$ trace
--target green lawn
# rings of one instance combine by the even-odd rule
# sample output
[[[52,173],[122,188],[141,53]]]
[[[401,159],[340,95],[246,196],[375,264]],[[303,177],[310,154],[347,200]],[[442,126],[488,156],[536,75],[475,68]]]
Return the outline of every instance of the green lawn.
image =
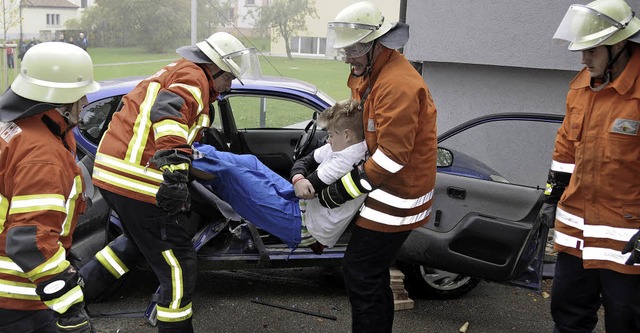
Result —
[[[285,57],[261,56],[262,71],[264,75],[280,75],[300,79],[311,83],[335,99],[340,100],[349,97],[349,89],[345,86],[349,69],[348,65],[340,61],[320,59],[296,58],[289,60]],[[96,81],[129,76],[144,76],[152,74],[168,63],[180,57],[174,52],[159,54],[150,54],[141,49],[135,48],[89,48],[88,51],[94,62],[94,74]],[[16,71],[9,70],[8,77],[8,82],[12,82]],[[6,84],[0,87],[4,90]],[[4,79],[4,71],[1,75]]]

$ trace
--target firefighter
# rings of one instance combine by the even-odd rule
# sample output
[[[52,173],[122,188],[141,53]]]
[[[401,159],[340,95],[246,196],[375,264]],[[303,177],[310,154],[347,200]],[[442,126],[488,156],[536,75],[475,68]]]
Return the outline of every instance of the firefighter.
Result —
[[[35,45],[25,55],[18,75],[0,99],[0,332],[92,332],[92,327],[84,307],[82,283],[77,271],[67,259],[78,217],[85,209],[84,187],[81,170],[75,161],[76,143],[71,130],[77,123],[80,110],[87,102],[85,95],[99,89],[99,84],[93,80],[93,66],[91,58],[83,49],[70,44],[49,42]]]
[[[409,37],[408,25],[398,22],[393,24],[387,21],[380,10],[370,2],[364,1],[353,4],[343,9],[329,25],[328,39],[351,68],[347,83],[352,95],[363,108],[363,123],[369,159],[356,167],[340,180],[319,191],[319,200],[326,207],[336,207],[365,193],[367,197],[357,219],[344,259],[344,279],[352,310],[352,332],[392,332],[394,305],[389,269],[399,249],[411,231],[426,224],[430,217],[436,172],[437,145],[436,138],[436,108],[426,83],[405,57],[396,50],[405,44]]]
[[[545,204],[541,213],[551,221],[555,220],[554,247],[558,254],[551,296],[551,313],[556,326],[554,332],[592,332],[596,326],[600,305],[604,306],[606,332],[640,332],[640,258],[630,254],[640,250],[637,244],[637,233],[640,226],[640,139],[639,135],[640,123],[640,33],[640,21],[624,0],[598,0],[585,5],[570,5],[553,38],[569,41],[569,51],[581,51],[583,68],[570,84],[566,102],[566,115],[557,135],[547,184]]]
[[[229,90],[232,80],[259,76],[259,63],[254,49],[248,49],[236,38],[226,32],[218,32],[195,45],[178,48],[176,52],[184,58],[166,66],[150,77],[140,82],[131,92],[124,96],[119,111],[115,113],[98,147],[93,172],[93,181],[109,205],[118,214],[125,232],[102,250],[82,268],[81,275],[87,280],[86,293],[92,299],[129,270],[135,262],[144,257],[160,281],[160,298],[157,303],[158,332],[192,332],[192,307],[191,296],[196,282],[196,255],[190,236],[185,228],[189,219],[190,197],[187,186],[192,152],[191,144],[201,138],[201,130],[209,126],[209,110],[219,93]]]

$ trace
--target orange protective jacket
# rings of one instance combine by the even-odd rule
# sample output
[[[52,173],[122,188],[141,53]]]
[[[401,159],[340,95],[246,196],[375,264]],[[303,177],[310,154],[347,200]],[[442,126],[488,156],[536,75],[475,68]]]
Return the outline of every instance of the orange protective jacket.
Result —
[[[48,280],[64,271],[70,265],[66,258],[66,251],[70,248],[78,217],[86,207],[81,171],[75,160],[75,140],[64,118],[55,109],[40,114],[10,122],[0,122],[0,309],[31,310],[48,309],[35,293],[36,283]]]
[[[383,232],[396,232],[414,229],[424,224],[429,220],[435,183],[437,155],[436,108],[425,81],[401,53],[384,47],[373,63],[371,74],[363,77],[350,76],[348,82],[353,98],[360,101],[370,85],[370,91],[364,103],[363,121],[365,132],[365,138],[371,158],[366,161],[364,168],[366,175],[375,188],[368,196],[356,222],[360,227]]]
[[[571,179],[558,204],[555,227],[555,250],[583,258],[584,268],[604,268],[627,274],[640,274],[640,266],[629,266],[624,264],[630,254],[620,254],[624,246],[640,227],[640,99],[640,48],[632,43],[632,57],[619,77],[599,91],[594,91],[589,88],[590,73],[584,68],[571,83],[567,99],[567,113],[557,135],[551,170],[572,173]]]
[[[190,145],[201,137],[201,129],[210,125],[209,115],[210,105],[219,94],[213,90],[213,78],[209,69],[182,58],[175,63],[169,64],[152,76],[142,81],[131,92],[124,96],[122,109],[114,114],[112,120],[99,145],[93,173],[93,181],[96,186],[133,199],[154,204],[157,191],[163,179],[161,171],[149,161],[156,151],[175,149],[191,154]]]

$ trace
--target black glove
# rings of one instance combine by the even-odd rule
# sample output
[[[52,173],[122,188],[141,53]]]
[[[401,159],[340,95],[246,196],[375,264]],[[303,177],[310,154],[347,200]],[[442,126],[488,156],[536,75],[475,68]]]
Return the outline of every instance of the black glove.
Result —
[[[56,331],[59,333],[65,332],[66,333],[89,333],[94,332],[88,315],[85,308],[84,302],[80,302],[73,305],[65,312],[59,315],[56,324]]]
[[[164,180],[161,184],[156,195],[156,205],[164,210],[172,216],[183,211],[188,211],[190,208],[190,198],[187,184],[189,180],[188,178],[190,162],[190,158],[184,152],[176,150],[158,150],[151,160],[163,173]]]
[[[56,323],[56,328],[58,332],[93,332],[89,321],[89,317],[84,309],[84,305],[82,291],[81,287],[83,283],[76,270],[73,266],[69,265],[64,271],[48,280],[41,282],[36,285],[36,293],[46,305],[58,313],[58,319]],[[67,302],[70,302],[71,306],[65,306]]]
[[[156,195],[156,205],[164,210],[171,215],[174,215],[183,211],[188,211],[190,208],[190,198],[187,183],[180,182],[176,183],[172,183],[166,181],[162,182]]]
[[[546,224],[549,228],[553,228],[555,224],[555,219],[557,207],[557,204],[544,203],[542,206],[538,215],[538,219],[542,219],[542,223]]]
[[[625,263],[627,265],[632,265],[640,263],[640,231],[638,231],[627,243],[623,249],[622,254],[627,254],[625,253],[633,252],[631,254]]]
[[[321,205],[327,208],[335,208],[340,206],[346,202],[373,190],[372,186],[367,177],[364,171],[364,161],[362,161],[357,165],[355,165],[353,170],[334,183],[323,189],[321,191],[318,196],[319,201]]]

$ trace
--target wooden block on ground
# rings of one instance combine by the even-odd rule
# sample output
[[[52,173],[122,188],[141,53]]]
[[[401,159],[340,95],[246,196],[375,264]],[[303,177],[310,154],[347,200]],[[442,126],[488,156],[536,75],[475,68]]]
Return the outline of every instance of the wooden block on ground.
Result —
[[[414,307],[414,301],[410,299],[406,300],[395,300],[394,303],[394,310],[397,311],[402,310],[413,309]]]

